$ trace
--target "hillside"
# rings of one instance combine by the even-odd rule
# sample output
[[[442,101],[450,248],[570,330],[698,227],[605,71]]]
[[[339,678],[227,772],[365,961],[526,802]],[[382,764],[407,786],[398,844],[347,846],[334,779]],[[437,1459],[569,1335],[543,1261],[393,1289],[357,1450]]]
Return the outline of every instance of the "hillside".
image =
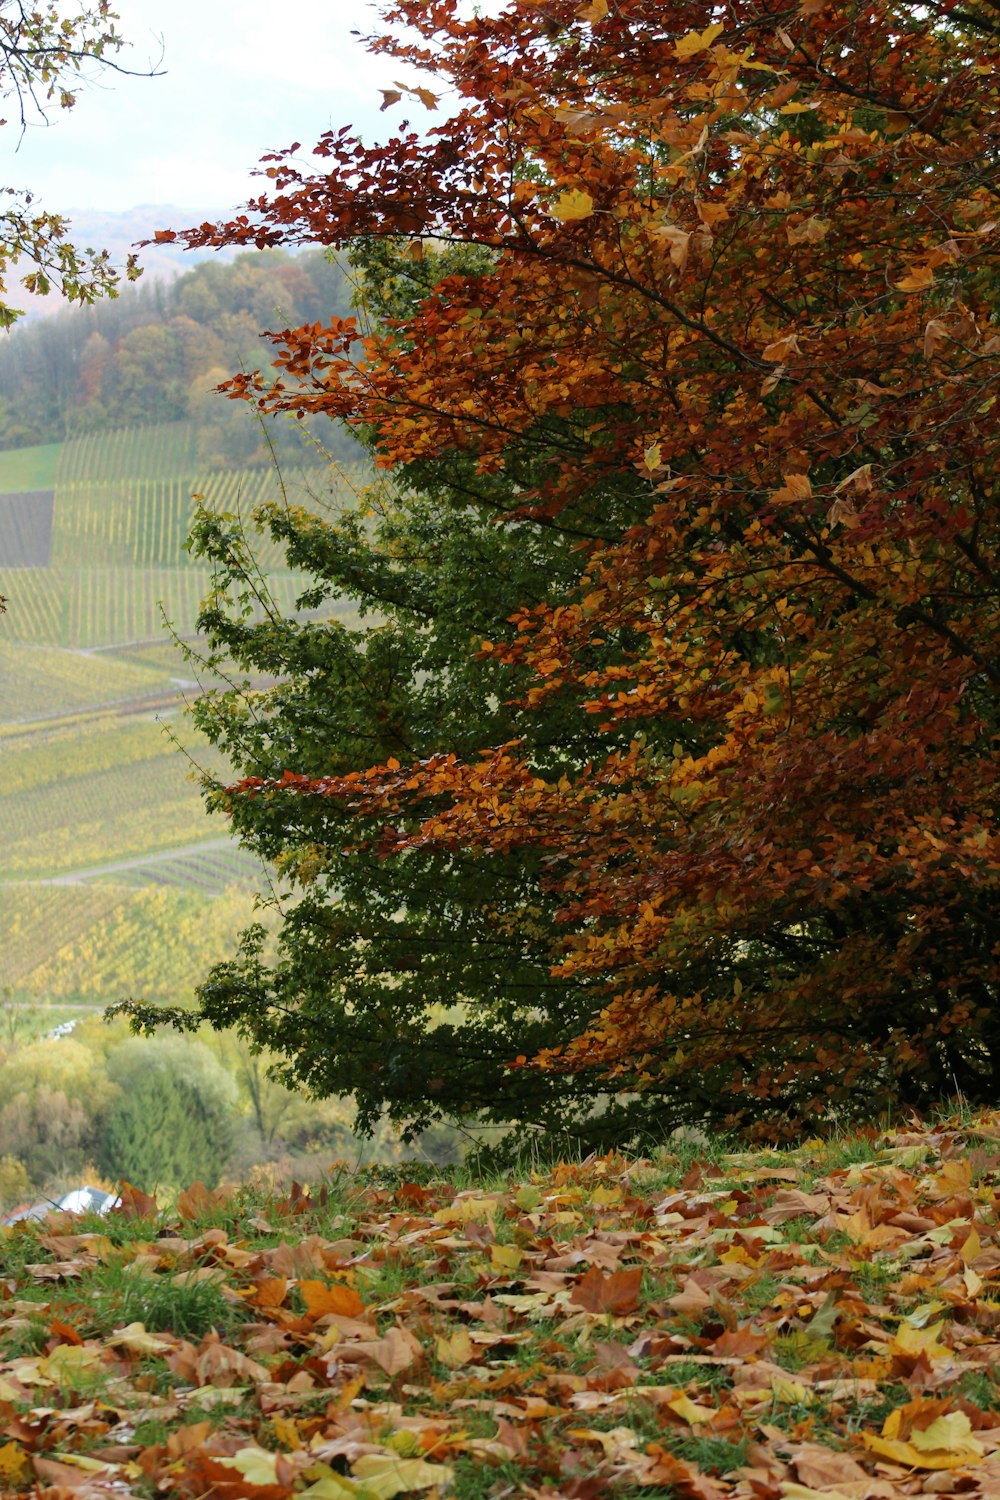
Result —
[[[994,1115],[804,1146],[793,1152],[732,1153],[705,1143],[668,1143],[649,1159],[591,1158],[500,1180],[407,1170],[355,1176],[334,1165],[320,1193],[191,1187],[166,1211],[131,1187],[106,1219],[58,1214],[0,1229],[10,1297],[0,1318],[0,1468],[6,1495],[64,1494],[90,1500],[126,1494],[224,1495],[235,1500],[388,1500],[403,1494],[501,1500],[508,1496],[667,1496],[680,1500],[889,1500],[911,1494],[995,1495],[1000,1484],[1000,1400],[995,1303],[989,1295],[998,1260],[996,1201],[998,1118]]]
[[[217,682],[181,655],[180,640],[194,645],[198,609],[212,582],[208,570],[194,563],[184,547],[195,495],[251,525],[252,507],[281,492],[273,468],[198,470],[198,425],[187,421],[124,428],[0,453],[0,591],[8,607],[0,622],[0,845],[4,850],[0,912],[0,986],[25,999],[94,1005],[141,993],[170,999],[185,994],[249,919],[255,891],[267,887],[268,875],[231,843],[226,826],[208,819],[195,778],[199,772],[225,777],[226,765],[188,726],[181,710],[202,687]],[[281,474],[286,494],[322,508],[351,500],[360,472],[328,470],[314,461]],[[292,611],[302,582],[262,538],[258,549],[272,597]],[[202,913],[198,939],[178,961],[170,952],[170,931],[195,895]]]

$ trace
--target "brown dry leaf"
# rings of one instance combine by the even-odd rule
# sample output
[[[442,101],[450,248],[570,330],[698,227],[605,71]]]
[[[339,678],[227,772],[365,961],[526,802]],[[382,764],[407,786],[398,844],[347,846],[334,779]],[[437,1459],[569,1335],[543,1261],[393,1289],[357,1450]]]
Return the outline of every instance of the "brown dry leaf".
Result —
[[[111,1211],[111,1215],[120,1215],[127,1219],[154,1217],[158,1214],[159,1208],[155,1198],[148,1195],[127,1182],[123,1182],[119,1191],[119,1202]]]
[[[830,1195],[826,1193],[808,1193],[795,1189],[779,1189],[775,1194],[771,1204],[759,1215],[769,1225],[777,1225],[799,1217],[821,1215],[830,1208]],[[793,481],[804,481],[803,499],[811,493],[811,487],[806,476],[786,476],[786,484],[791,485]]]
[[[193,1368],[196,1384],[202,1386],[232,1387],[246,1383],[256,1383],[269,1380],[270,1376],[266,1367],[248,1357],[238,1350],[222,1343],[217,1334],[206,1335],[196,1355]]]
[[[835,1451],[818,1443],[803,1443],[789,1455],[789,1461],[800,1483],[812,1490],[825,1490],[868,1483],[869,1475],[857,1462],[846,1453]]]
[[[329,1352],[336,1357],[356,1364],[359,1359],[373,1363],[390,1376],[394,1376],[422,1361],[423,1353],[421,1344],[409,1330],[397,1324],[389,1328],[381,1339],[337,1344]]]
[[[771,503],[780,504],[800,503],[812,497],[812,487],[808,476],[804,474],[783,474],[783,486],[770,494]]]
[[[624,1317],[636,1310],[643,1275],[641,1267],[604,1274],[595,1266],[591,1266],[587,1273],[577,1281],[570,1294],[570,1302],[593,1313]]]
[[[934,285],[934,271],[931,266],[924,264],[910,268],[906,275],[895,283],[897,289],[907,293],[914,293],[926,291]]]

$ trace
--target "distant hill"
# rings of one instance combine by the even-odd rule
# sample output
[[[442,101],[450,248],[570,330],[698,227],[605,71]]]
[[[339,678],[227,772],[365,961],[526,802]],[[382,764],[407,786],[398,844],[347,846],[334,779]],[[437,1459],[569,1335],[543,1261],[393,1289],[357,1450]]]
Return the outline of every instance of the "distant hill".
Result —
[[[120,295],[86,308],[67,308],[18,326],[0,341],[0,451],[45,446],[89,434],[112,432],[129,426],[185,422],[194,423],[196,464],[201,471],[265,463],[269,458],[259,425],[243,405],[214,395],[214,386],[237,369],[267,367],[273,350],[259,330],[343,317],[351,312],[351,285],[342,267],[318,249],[291,256],[282,251],[243,251],[228,262],[205,260],[168,280],[143,278]],[[353,440],[326,422],[316,431],[323,444],[342,460],[353,456]],[[170,211],[155,208],[144,221],[130,216],[107,216],[128,223],[125,233],[152,232]],[[95,241],[114,225],[94,219]]]

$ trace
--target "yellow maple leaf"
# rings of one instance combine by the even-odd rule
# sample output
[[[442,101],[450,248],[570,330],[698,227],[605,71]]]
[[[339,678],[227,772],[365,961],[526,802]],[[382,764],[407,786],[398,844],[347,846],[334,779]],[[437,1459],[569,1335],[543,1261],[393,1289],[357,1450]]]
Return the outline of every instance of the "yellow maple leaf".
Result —
[[[551,211],[555,218],[563,222],[579,221],[588,218],[594,211],[594,200],[590,194],[580,189],[573,189],[562,192],[551,205]]]
[[[907,1323],[902,1323],[888,1346],[889,1351],[918,1356],[922,1354],[931,1359],[944,1357],[952,1353],[948,1346],[941,1343],[938,1337],[944,1325],[943,1321],[939,1321],[922,1329]]]
[[[683,60],[707,49],[712,43],[724,30],[724,22],[715,22],[706,27],[704,31],[700,32],[693,30],[687,33],[673,44],[676,56]]]
[[[432,1488],[443,1490],[452,1481],[453,1471],[445,1465],[433,1464],[418,1458],[400,1458],[390,1454],[368,1454],[357,1458],[352,1467],[352,1473],[363,1483],[366,1494],[374,1495],[377,1500],[390,1500],[397,1494]]]
[[[934,284],[934,273],[933,268],[926,264],[911,268],[906,276],[895,283],[897,289],[910,294],[927,290]]]
[[[498,1271],[510,1271],[515,1270],[520,1266],[522,1259],[522,1252],[517,1246],[510,1244],[499,1244],[495,1243],[490,1246],[490,1255],[491,1267]]]
[[[906,1467],[935,1470],[963,1467],[979,1463],[983,1458],[983,1446],[973,1437],[970,1420],[963,1412],[957,1411],[938,1416],[923,1429],[912,1428],[908,1440],[901,1440],[895,1435],[901,1430],[904,1412],[897,1408],[886,1417],[881,1436],[866,1433],[859,1436],[869,1450]]]

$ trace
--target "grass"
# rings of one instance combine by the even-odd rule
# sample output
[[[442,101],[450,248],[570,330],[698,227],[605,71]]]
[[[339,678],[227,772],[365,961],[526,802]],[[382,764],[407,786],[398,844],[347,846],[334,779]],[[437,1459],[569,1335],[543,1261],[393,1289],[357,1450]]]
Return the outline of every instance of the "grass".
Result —
[[[26,491],[51,489],[55,483],[57,463],[62,447],[58,442],[10,450],[0,453],[0,493],[14,493]]]

